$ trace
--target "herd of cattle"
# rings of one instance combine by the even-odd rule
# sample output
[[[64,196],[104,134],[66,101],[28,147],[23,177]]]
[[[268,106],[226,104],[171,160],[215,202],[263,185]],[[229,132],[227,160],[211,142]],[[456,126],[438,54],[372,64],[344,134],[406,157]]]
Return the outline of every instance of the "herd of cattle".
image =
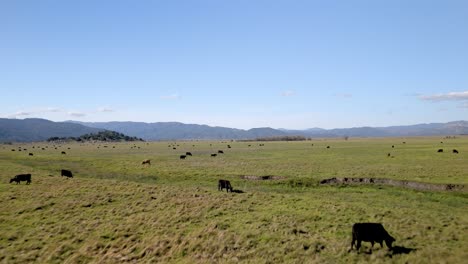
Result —
[[[381,223],[355,223],[352,228],[352,238],[350,252],[355,247],[359,251],[362,242],[370,242],[372,249],[375,243],[379,243],[382,248],[384,241],[389,249],[392,249],[392,243],[396,240],[385,229]],[[10,183],[16,182],[17,185],[24,181],[28,184],[32,183],[31,174],[19,174],[10,179]],[[225,188],[227,192],[233,192],[233,188],[229,180],[219,179],[218,182],[218,190],[222,192]],[[73,173],[69,170],[61,169],[61,177],[73,178]],[[180,155],[179,158],[183,160],[189,156],[193,156],[191,152],[185,152],[185,154]],[[210,153],[211,157],[215,157],[219,154],[224,154],[224,150],[218,150],[217,153]],[[146,159],[141,162],[142,165],[151,165],[151,159]],[[168,145],[175,150],[180,145]],[[460,152],[453,148],[452,153],[457,154]],[[442,153],[444,149],[438,149],[437,153]],[[389,153],[386,155],[393,158],[393,156]],[[61,154],[65,155],[66,151],[62,151]],[[227,148],[231,149],[231,145],[227,145]],[[33,153],[29,153],[29,156],[33,156]],[[24,150],[28,150],[19,148],[19,151]],[[330,146],[326,146],[327,149],[330,149]],[[393,144],[391,148],[396,148]],[[259,146],[264,146],[264,144],[260,144]],[[131,148],[136,148],[136,145]],[[12,151],[16,151],[13,148]],[[404,145],[406,142],[403,142]]]

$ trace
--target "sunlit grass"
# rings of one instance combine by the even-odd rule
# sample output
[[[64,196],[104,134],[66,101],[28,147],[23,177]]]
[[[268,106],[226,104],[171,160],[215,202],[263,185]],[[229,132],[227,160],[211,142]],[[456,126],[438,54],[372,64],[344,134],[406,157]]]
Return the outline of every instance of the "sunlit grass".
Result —
[[[136,144],[141,148],[130,148],[134,143],[88,145],[71,144],[54,149],[51,144],[46,150],[31,149],[33,145],[46,146],[42,143],[20,145],[28,151],[10,151],[19,145],[0,146],[0,263],[89,263],[144,262],[201,263],[219,262],[224,263],[348,263],[353,262],[463,263],[468,257],[468,197],[467,193],[422,192],[391,187],[365,186],[318,186],[317,180],[329,177],[380,177],[438,183],[468,183],[468,138],[445,140],[442,145],[439,138],[415,138],[411,139],[361,139],[296,142],[267,142],[263,148],[256,143],[238,142],[181,142],[175,151],[165,142]],[[356,222],[382,222],[389,233],[397,239],[396,245],[417,250],[407,254],[392,255],[388,249],[375,245],[372,254],[367,254],[371,244],[364,243],[360,254],[348,251],[351,240],[351,225]],[[221,178],[229,179],[235,188],[245,193],[218,192],[215,181]],[[9,178],[20,173],[33,173],[32,184],[8,184]],[[241,180],[240,175],[277,175],[285,178],[272,181]],[[59,177],[61,168],[73,170],[75,178],[69,179]],[[178,155],[191,151],[194,156],[181,161]],[[140,165],[143,159],[152,159],[152,166]],[[226,151],[217,157],[209,157],[219,149]],[[461,152],[457,155],[449,152],[453,147]],[[436,153],[438,148],[444,148],[445,153]],[[388,151],[396,158],[387,158]],[[67,155],[59,154],[64,149]]]

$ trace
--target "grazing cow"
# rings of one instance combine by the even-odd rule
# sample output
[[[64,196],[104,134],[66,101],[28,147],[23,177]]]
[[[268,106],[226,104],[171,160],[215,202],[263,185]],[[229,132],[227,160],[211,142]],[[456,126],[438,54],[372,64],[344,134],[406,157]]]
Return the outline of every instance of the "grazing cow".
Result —
[[[66,154],[66,152],[64,151],[62,151],[61,154]]]
[[[228,190],[226,191],[229,192],[229,191],[233,192],[233,189],[230,183],[230,181],[226,180],[221,180],[221,178],[218,182],[218,190],[221,191],[224,189]]]
[[[231,148],[231,145],[227,145],[228,148]]]
[[[15,182],[18,184],[22,181],[26,181],[26,184],[30,184],[31,182],[31,174],[21,174],[17,175],[10,179],[10,183]]]
[[[394,148],[394,145],[392,145],[392,148]]]
[[[149,159],[142,161],[142,165],[149,164],[147,165],[151,165],[151,160]]]
[[[186,152],[186,154],[184,155],[188,156],[192,156],[192,153],[190,152]]]
[[[436,152],[441,153],[443,152],[443,149],[437,149],[439,150]]]
[[[374,243],[377,242],[383,247],[383,242],[384,240],[388,248],[392,249],[392,243],[396,240],[386,231],[381,223],[355,223],[352,228],[352,234],[351,251],[356,242],[356,248],[358,251],[361,245],[361,241],[370,242],[373,248]]]
[[[218,155],[216,154],[211,154],[211,157],[216,157]]]
[[[459,153],[458,150],[454,149],[453,150],[452,152],[455,154],[458,154]]]
[[[219,155],[220,154],[224,154],[225,153],[221,150],[218,150]]]
[[[33,153],[29,153],[29,156],[33,156]]]
[[[176,150],[176,147],[173,147],[173,150]]]
[[[390,157],[391,155],[391,153],[389,153],[388,152],[387,157]]]
[[[331,147],[329,146],[325,147],[328,149]]]
[[[185,159],[186,157],[186,155],[180,155],[180,159]]]
[[[73,178],[73,175],[71,171],[69,170],[62,169],[61,172],[61,176],[64,176],[69,178]]]

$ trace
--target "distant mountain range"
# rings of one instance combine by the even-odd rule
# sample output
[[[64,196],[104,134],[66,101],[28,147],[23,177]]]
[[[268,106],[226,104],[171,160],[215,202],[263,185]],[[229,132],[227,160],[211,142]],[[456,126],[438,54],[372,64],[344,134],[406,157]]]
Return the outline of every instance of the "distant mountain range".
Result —
[[[288,135],[288,132],[281,131],[276,129],[268,128],[255,128],[247,130],[223,127],[213,127],[205,125],[191,124],[187,124],[176,122],[159,122],[155,123],[133,122],[84,122],[68,121],[76,124],[80,124],[88,127],[97,128],[115,131],[131,136],[134,136],[142,138],[146,140],[157,140],[196,139],[200,140],[219,139],[254,139],[260,137],[266,137]]]
[[[104,129],[93,128],[67,122],[53,122],[48,120],[35,118],[22,119],[10,119],[0,118],[0,142],[23,142],[44,141],[51,137],[76,137],[90,133],[96,133]]]
[[[468,121],[457,121],[445,123],[435,123],[404,126],[378,127],[366,127],[331,129],[314,128],[303,130],[296,130],[265,128],[255,128],[247,130],[222,127],[214,127],[205,125],[189,124],[174,122],[158,122],[154,123],[134,122],[79,122],[75,121],[55,122],[43,119],[32,118],[28,119],[0,119],[0,142],[16,141],[25,142],[46,140],[51,137],[76,137],[90,133],[95,133],[105,130],[115,131],[129,136],[142,138],[146,140],[203,140],[252,139],[264,137],[287,136],[295,135],[314,138],[351,137],[393,137],[416,136],[457,135],[468,134]]]

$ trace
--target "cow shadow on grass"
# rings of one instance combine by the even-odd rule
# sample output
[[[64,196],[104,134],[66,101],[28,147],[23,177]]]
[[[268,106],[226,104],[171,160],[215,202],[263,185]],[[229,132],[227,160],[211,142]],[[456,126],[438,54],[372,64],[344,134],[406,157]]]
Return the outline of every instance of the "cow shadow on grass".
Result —
[[[412,252],[418,250],[415,248],[409,248],[401,246],[393,246],[391,250],[390,248],[386,254],[385,254],[386,256],[391,258],[393,256],[397,255],[408,254]],[[370,255],[373,253],[373,249],[371,247],[369,250],[365,251],[358,252],[358,254],[361,253],[365,254]],[[351,250],[347,251],[350,252]]]
[[[232,192],[235,193],[246,193],[244,191],[237,189],[233,189]]]
[[[415,248],[409,248],[401,246],[394,246],[388,251],[393,255],[408,254],[412,252],[418,250]]]

